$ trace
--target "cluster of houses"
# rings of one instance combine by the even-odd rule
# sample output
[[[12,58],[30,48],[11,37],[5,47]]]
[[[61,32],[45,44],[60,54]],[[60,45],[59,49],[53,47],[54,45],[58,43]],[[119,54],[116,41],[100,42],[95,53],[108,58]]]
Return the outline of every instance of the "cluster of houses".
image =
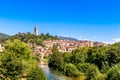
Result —
[[[102,45],[104,45],[104,43],[98,42],[94,42],[87,40],[81,40],[77,41],[71,40],[48,40],[50,41],[45,41],[43,42],[44,48],[43,46],[39,46],[35,45],[35,47],[33,53],[40,53],[42,56],[51,54],[52,53],[51,48],[52,50],[53,45],[57,45],[59,52],[71,52],[79,47],[84,47],[88,46],[89,47],[98,46],[98,47]],[[34,29],[34,35],[36,35],[37,37],[38,33],[38,29],[36,26]]]
[[[40,46],[35,46],[34,53],[39,53],[44,56],[44,55],[48,55],[47,56],[52,53],[51,48],[52,50],[53,45],[57,45],[59,52],[71,52],[79,47],[87,47],[85,46],[89,47],[98,46],[98,47],[102,45],[104,45],[104,43],[98,42],[94,42],[86,40],[75,41],[71,40],[50,40],[48,41],[44,41],[43,43],[44,47]]]
[[[102,45],[106,45],[104,43],[98,42],[94,42],[86,40],[75,41],[71,40],[50,40],[48,41],[44,41],[43,43],[44,47],[42,46],[35,45],[35,47],[33,53],[38,53],[42,55],[43,58],[46,54],[47,57],[49,54],[53,54],[52,53],[51,49],[53,48],[53,45],[57,45],[59,52],[71,52],[79,47],[87,47],[85,46],[89,47],[98,46],[98,47]],[[2,43],[1,45],[0,43],[0,53],[2,51],[3,47]]]
[[[85,46],[89,47],[98,46],[98,47],[102,45],[106,45],[104,43],[98,42],[94,42],[86,40],[75,41],[73,40],[48,40],[50,41],[45,41],[43,42],[44,48],[43,46],[35,45],[34,48],[33,53],[38,53],[42,55],[43,58],[46,54],[47,57],[49,54],[52,54],[52,51],[51,51],[53,47],[53,45],[57,45],[57,47],[60,53],[61,52],[71,52],[76,49],[80,47],[87,47]],[[3,47],[2,43],[1,45],[0,43],[0,53],[2,51]]]

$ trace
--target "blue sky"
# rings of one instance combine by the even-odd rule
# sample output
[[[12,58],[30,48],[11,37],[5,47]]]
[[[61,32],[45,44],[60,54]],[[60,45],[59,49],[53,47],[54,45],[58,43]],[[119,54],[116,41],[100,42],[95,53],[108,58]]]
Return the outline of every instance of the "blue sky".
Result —
[[[37,25],[39,29],[39,33],[46,33],[48,32],[53,35],[66,36],[75,37],[73,38],[82,39],[88,39],[94,41],[111,42],[120,40],[120,4],[119,6],[120,0],[0,0],[0,32],[5,33],[11,35],[15,34],[19,32],[29,32],[33,33],[33,29],[35,25]]]

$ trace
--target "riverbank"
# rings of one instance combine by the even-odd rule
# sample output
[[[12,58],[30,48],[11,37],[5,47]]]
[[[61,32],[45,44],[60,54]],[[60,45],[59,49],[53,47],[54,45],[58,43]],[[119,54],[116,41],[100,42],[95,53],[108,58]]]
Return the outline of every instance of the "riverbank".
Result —
[[[76,77],[70,77],[66,76],[61,72],[57,70],[55,70],[53,69],[47,66],[49,65],[43,62],[42,63],[41,61],[40,66],[45,73],[48,79],[49,80],[85,80],[85,77],[84,76]]]

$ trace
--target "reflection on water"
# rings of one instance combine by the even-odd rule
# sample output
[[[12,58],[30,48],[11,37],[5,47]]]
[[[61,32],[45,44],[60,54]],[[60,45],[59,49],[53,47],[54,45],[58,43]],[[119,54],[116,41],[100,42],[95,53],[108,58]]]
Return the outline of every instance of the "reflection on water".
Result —
[[[50,68],[46,65],[47,66],[43,65],[45,66],[42,65],[41,67],[43,70],[43,72],[44,70],[46,75],[48,79],[49,80],[83,80],[79,78],[76,78],[68,77],[64,75],[60,72],[52,69]]]

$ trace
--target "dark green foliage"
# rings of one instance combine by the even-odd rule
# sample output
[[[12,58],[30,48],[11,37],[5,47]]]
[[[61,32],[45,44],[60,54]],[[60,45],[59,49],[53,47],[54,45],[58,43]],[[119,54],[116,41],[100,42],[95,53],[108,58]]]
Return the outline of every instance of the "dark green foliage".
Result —
[[[66,51],[63,55],[64,59],[64,62],[69,63],[71,63],[72,59],[72,54],[67,52]]]
[[[73,64],[84,63],[86,60],[87,56],[86,52],[87,54],[88,48],[86,47],[82,48],[80,48],[73,51],[72,52],[72,62]]]
[[[50,55],[49,62],[49,66],[54,68],[55,69],[63,70],[64,64],[64,59],[62,53],[59,52],[56,45],[54,45],[52,51],[52,53],[54,54]]]
[[[88,54],[87,62],[92,63],[98,66],[99,69],[102,69],[102,65],[103,67],[104,65],[105,64],[107,60],[106,53],[108,49],[107,47],[102,46],[98,48],[99,47],[96,47],[90,48],[87,54]]]
[[[2,62],[5,62],[1,64],[1,68],[5,71],[1,73],[5,76],[3,77],[8,77],[13,80],[16,80],[21,78],[21,75],[23,71],[24,67],[21,61],[20,61],[16,59],[17,60],[12,60],[8,61],[8,58]]]
[[[118,65],[115,65],[107,71],[107,76],[108,74],[107,80],[120,80],[120,64],[116,64]]]
[[[37,62],[38,64],[40,61],[40,59],[41,55],[39,54],[34,54],[33,56],[33,60],[34,58]]]
[[[5,78],[9,78],[13,80],[20,79],[22,74],[24,73],[26,65],[30,64],[29,61],[33,61],[32,58],[32,54],[30,49],[28,45],[24,43],[22,43],[22,42],[18,40],[14,40],[14,42],[7,41],[5,45],[4,44],[4,48],[5,48],[3,52],[1,52],[1,59],[0,57],[1,65],[0,63],[1,69],[4,71],[1,73]],[[28,62],[25,61],[29,60],[28,61]],[[24,64],[25,63],[27,64]]]
[[[51,36],[49,33],[45,34],[41,33],[40,35],[36,36],[35,35],[30,33],[31,32],[25,33],[21,33],[19,32],[18,34],[11,36],[8,38],[4,38],[0,39],[0,43],[1,41],[2,43],[6,41],[6,40],[10,40],[13,41],[14,39],[18,39],[26,43],[30,43],[38,45],[42,45],[43,47],[43,44],[42,44],[44,40],[54,40],[59,39],[55,36]]]
[[[14,40],[13,42],[9,41],[6,42],[4,46],[5,50],[4,48],[3,52],[0,53],[0,80],[20,80],[21,78],[25,78],[27,75],[29,71],[30,74],[30,70],[36,68],[38,66],[37,63],[35,55],[33,58],[32,53],[29,46],[23,42],[22,42],[19,40]],[[38,74],[41,76],[45,74],[42,74],[42,71],[41,74]],[[45,79],[45,76],[44,77]]]
[[[36,67],[36,68],[31,69],[27,76],[27,80],[47,80],[46,75],[45,77],[44,73],[40,68]]]
[[[67,76],[76,77],[80,76],[81,74],[78,70],[76,66],[70,63],[68,64],[66,64],[65,67],[66,71],[65,69],[65,73]]]
[[[101,68],[100,70],[101,73],[105,73],[110,69],[110,65],[109,67],[108,62],[107,62],[102,66],[102,70]]]
[[[79,71],[81,71],[83,74],[84,72],[87,77],[87,80],[105,80],[106,76],[100,73],[97,67],[97,66],[94,65],[89,63],[81,63],[83,64],[79,63],[77,66]]]
[[[108,50],[106,55],[107,59],[108,62],[110,67],[114,64],[119,63],[120,59],[120,43],[115,43],[117,44],[113,44],[112,47],[111,45],[109,50]]]

